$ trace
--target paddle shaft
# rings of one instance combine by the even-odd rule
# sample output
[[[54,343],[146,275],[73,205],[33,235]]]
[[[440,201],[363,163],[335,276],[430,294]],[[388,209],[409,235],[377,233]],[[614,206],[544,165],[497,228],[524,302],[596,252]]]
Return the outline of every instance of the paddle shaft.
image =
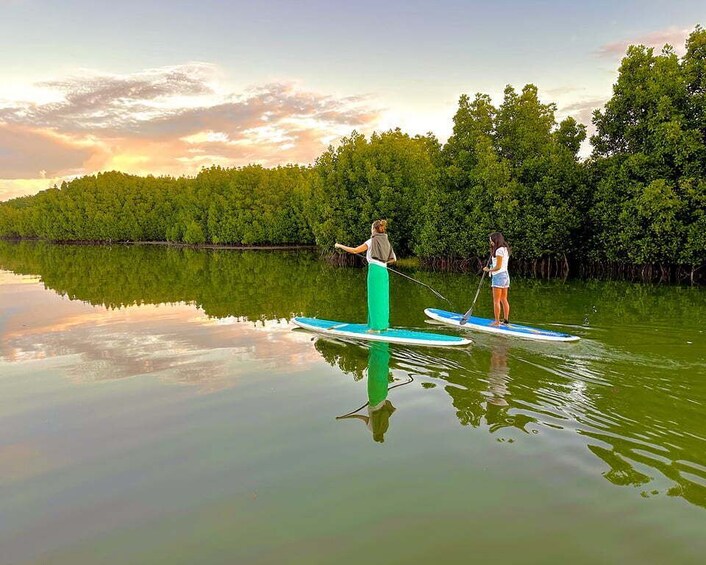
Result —
[[[461,320],[461,325],[465,324],[471,316],[479,295],[481,288],[486,272],[487,271],[483,270],[481,278],[472,304],[470,308],[464,315]],[[487,262],[486,266],[490,265],[492,261],[492,255]]]
[[[450,304],[453,308],[454,307],[453,303],[430,286],[414,278],[404,274],[388,266],[387,269],[392,272],[416,283],[427,288],[438,297]],[[353,253],[353,254],[363,258],[367,260],[366,256],[360,253]]]
[[[352,415],[361,410],[369,405],[369,401],[360,407],[344,415],[336,417],[336,420],[345,418]],[[409,384],[414,381],[413,377],[408,374],[409,380],[403,383],[397,384],[388,388],[388,392],[393,389],[402,386]]]

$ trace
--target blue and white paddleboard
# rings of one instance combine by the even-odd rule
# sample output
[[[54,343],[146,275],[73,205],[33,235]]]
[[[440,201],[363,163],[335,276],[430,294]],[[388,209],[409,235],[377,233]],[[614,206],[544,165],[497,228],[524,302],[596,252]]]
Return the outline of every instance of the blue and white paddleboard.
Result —
[[[358,340],[377,341],[410,345],[433,346],[440,347],[469,345],[471,340],[455,336],[426,332],[413,331],[402,329],[391,329],[370,333],[366,324],[356,324],[305,317],[297,317],[292,320],[296,325],[304,329],[327,335]]]
[[[434,320],[450,325],[465,329],[473,330],[533,340],[561,342],[570,342],[579,341],[579,337],[564,333],[536,328],[512,323],[506,325],[492,326],[494,320],[470,316],[466,324],[461,325],[462,314],[431,308],[427,308],[424,312],[429,317]]]

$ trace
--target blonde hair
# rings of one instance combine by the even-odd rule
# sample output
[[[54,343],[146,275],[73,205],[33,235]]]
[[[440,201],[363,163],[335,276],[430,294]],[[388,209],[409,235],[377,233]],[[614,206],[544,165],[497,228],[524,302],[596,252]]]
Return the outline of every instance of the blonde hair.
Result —
[[[387,220],[383,219],[378,219],[380,220],[375,220],[372,225],[372,228],[378,233],[386,233],[387,224]]]

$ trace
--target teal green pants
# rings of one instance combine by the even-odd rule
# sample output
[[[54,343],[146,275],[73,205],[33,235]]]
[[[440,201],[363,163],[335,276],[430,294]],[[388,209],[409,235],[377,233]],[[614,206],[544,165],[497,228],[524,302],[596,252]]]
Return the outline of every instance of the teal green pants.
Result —
[[[367,287],[368,309],[368,328],[375,330],[385,330],[389,328],[389,276],[387,268],[372,264],[368,264]]]

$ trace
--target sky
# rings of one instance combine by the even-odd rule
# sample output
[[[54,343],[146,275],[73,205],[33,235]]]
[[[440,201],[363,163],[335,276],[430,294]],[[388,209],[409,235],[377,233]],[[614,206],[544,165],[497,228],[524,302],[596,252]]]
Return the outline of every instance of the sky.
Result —
[[[355,130],[365,134],[397,127],[412,135],[432,132],[444,142],[451,133],[453,116],[460,94],[488,93],[499,104],[506,85],[536,84],[543,102],[556,102],[558,120],[570,115],[590,126],[591,112],[609,99],[620,61],[630,43],[660,47],[669,42],[682,55],[685,39],[697,24],[706,25],[706,3],[702,0],[594,0],[587,2],[548,0],[435,0],[355,0],[200,1],[0,0],[0,200],[34,193],[77,176],[110,170],[141,174],[192,175],[207,166],[310,164],[329,146]]]

